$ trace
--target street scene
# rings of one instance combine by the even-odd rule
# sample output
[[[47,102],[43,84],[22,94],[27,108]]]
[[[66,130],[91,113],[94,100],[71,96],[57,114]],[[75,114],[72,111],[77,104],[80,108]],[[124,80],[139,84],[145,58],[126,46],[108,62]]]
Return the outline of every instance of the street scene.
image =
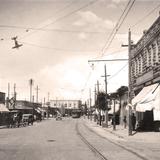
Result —
[[[0,0],[0,105],[0,160],[79,160],[159,160],[160,158],[160,0]]]

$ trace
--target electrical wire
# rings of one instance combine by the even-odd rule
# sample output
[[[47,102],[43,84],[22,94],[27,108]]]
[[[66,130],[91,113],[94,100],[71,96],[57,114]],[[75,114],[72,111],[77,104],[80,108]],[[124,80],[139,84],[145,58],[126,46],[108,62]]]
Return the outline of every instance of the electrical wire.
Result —
[[[127,3],[127,4],[125,8],[117,22],[115,26],[109,36],[109,37],[104,45],[102,49],[102,53],[105,48],[108,42],[108,41],[112,36],[112,35],[117,27],[119,22],[124,14],[129,5],[131,1],[131,0]]]
[[[99,50],[95,51],[80,51],[74,50],[64,49],[51,47],[43,46],[31,43],[20,41],[21,43],[31,46],[45,49],[54,50],[64,52],[68,51],[69,52],[81,52],[79,53],[85,52],[83,53],[89,52],[94,53],[92,52],[97,53],[98,53]]]
[[[133,25],[129,28],[133,28],[140,23],[142,23],[147,17],[148,19],[148,15],[149,16],[156,10],[160,7],[160,4],[153,9],[147,14],[139,20]]]
[[[41,28],[27,27],[18,26],[8,25],[0,25],[0,28],[9,28],[14,29],[12,28],[19,29],[25,29],[27,33],[28,32],[30,31],[28,30],[43,31],[59,32],[72,33],[83,33],[81,32],[88,34],[103,34],[106,32],[100,32],[96,31],[98,32],[94,31],[93,32],[91,31],[76,30],[70,30],[56,29],[47,29]]]
[[[56,12],[55,14],[58,14],[62,12],[72,6],[75,2],[76,1],[72,1],[72,2],[68,4],[61,9]],[[38,31],[33,31],[33,32],[22,37],[21,36],[22,39],[32,35],[33,34],[34,34]],[[40,29],[42,29],[48,26],[48,25],[49,24],[45,25],[39,28]],[[52,19],[53,17],[53,16],[49,18],[47,19]]]
[[[92,59],[96,59],[95,60],[99,58],[106,57],[104,56],[109,56],[114,54],[118,54],[123,51],[127,51],[129,49],[123,48],[123,50],[121,46],[120,48],[115,51],[112,52],[106,55],[101,55],[94,58]]]
[[[98,1],[100,0],[94,0],[92,1],[91,1],[88,3],[77,9],[76,9],[69,13],[59,18],[58,18],[54,21],[45,26],[46,27],[50,25],[52,25],[65,18],[72,15],[77,12],[90,6],[91,5],[92,5]]]
[[[98,1],[100,0],[94,0],[92,1],[91,1],[88,3],[80,7],[81,8],[76,9],[69,13],[56,19],[56,20],[42,27],[39,28],[42,29],[54,24],[58,22],[59,21],[60,21],[65,18],[72,15],[77,12],[81,10],[90,6],[91,5],[92,5]],[[30,33],[29,35],[27,35],[23,37],[22,38],[22,39],[27,37],[31,35]],[[36,31],[33,33],[32,33],[33,35]]]
[[[131,2],[132,0],[130,0],[124,10],[124,11],[121,16],[113,30],[110,35],[109,38],[105,44],[105,45],[102,49],[102,57],[104,54],[105,50],[107,50],[111,44],[113,40],[119,29],[123,23],[132,7],[133,7],[133,5],[135,2],[135,0],[133,0],[133,2]],[[130,3],[131,3],[130,7],[129,5]],[[129,6],[129,8],[127,7]],[[123,14],[125,13],[125,15]],[[124,17],[122,16],[124,15]],[[123,17],[123,20],[122,18]]]
[[[109,78],[107,79],[109,80],[113,78],[119,74],[128,64],[127,62],[124,66],[113,75]]]
[[[84,86],[82,90],[84,91],[85,90],[87,85],[92,73],[90,69],[90,71],[88,75],[87,79]]]

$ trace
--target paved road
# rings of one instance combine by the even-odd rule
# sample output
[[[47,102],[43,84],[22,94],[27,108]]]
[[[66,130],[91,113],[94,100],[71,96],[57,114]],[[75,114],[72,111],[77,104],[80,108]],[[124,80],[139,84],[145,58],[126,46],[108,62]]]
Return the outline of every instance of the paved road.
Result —
[[[0,160],[95,160],[98,158],[90,150],[86,145],[79,137],[76,132],[75,128],[77,119],[67,118],[66,118],[61,121],[56,121],[55,119],[47,120],[44,121],[40,123],[36,123],[32,126],[19,128],[9,129],[1,129],[0,132]]]

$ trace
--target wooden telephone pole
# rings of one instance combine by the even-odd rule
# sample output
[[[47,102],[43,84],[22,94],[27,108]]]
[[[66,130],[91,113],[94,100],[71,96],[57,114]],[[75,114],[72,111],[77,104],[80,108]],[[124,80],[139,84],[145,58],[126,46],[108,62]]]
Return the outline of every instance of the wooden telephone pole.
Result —
[[[40,90],[37,84],[36,91],[36,103],[38,103],[38,99],[39,91]]]
[[[128,37],[128,45],[122,45],[122,47],[128,47],[128,102],[129,106],[128,104],[129,109],[128,113],[129,111],[128,117],[129,115],[129,120],[128,118],[129,122],[127,123],[129,123],[128,130],[128,134],[129,136],[132,135],[132,131],[131,116],[132,112],[131,103],[131,90],[132,86],[131,81],[131,49],[133,45],[131,39],[131,32],[129,28]]]

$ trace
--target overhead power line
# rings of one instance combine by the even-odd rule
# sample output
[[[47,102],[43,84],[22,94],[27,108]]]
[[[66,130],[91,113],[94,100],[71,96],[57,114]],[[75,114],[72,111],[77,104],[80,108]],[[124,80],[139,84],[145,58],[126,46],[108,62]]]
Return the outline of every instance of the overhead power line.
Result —
[[[66,30],[62,29],[47,29],[41,28],[27,27],[20,26],[8,25],[0,25],[0,28],[9,28],[14,29],[12,28],[19,29],[25,29],[26,33],[27,32],[31,30],[38,31],[45,31],[58,32],[73,33],[83,33],[81,32],[88,34],[103,34],[106,32],[91,31],[76,30],[68,30],[64,29]]]
[[[127,3],[127,4],[125,8],[117,22],[115,26],[109,36],[109,37],[106,42],[102,49],[102,53],[105,48],[108,42],[108,41],[112,36],[117,27],[119,22],[124,14],[129,5],[131,0]]]
[[[84,86],[82,90],[85,90],[89,80],[91,76],[92,72],[90,71],[88,75],[87,79]]]
[[[73,10],[73,11],[58,18],[52,22],[42,27],[39,28],[42,29],[54,24],[58,22],[59,21],[60,21],[65,18],[72,15],[77,12],[90,6],[91,5],[92,5],[98,1],[100,0],[95,0],[91,1],[88,3],[82,6],[77,9]],[[35,33],[37,31],[33,32],[32,33],[27,35],[23,37],[22,38],[22,39],[31,35]],[[72,1],[71,5],[73,3]]]
[[[139,24],[140,23],[142,23],[147,17],[148,19],[148,15],[149,16],[156,10],[160,7],[160,4],[158,5],[147,14],[140,19],[133,25],[129,28],[132,28]]]
[[[77,9],[76,9],[69,13],[59,18],[58,18],[54,21],[45,26],[46,27],[50,25],[52,25],[58,22],[59,21],[60,21],[65,18],[72,15],[77,12],[90,6],[91,5],[92,5],[98,1],[100,0],[94,0],[92,1],[91,1],[88,3],[84,5]]]
[[[107,50],[111,44],[115,36],[123,23],[132,7],[135,2],[135,0],[131,1],[133,0],[130,0],[127,4],[124,10],[117,23],[113,29],[103,48],[102,49],[102,57],[104,54],[105,50]]]
[[[92,53],[95,52],[93,53],[98,53],[98,49],[97,51],[82,51],[74,50],[66,49],[58,48],[43,46],[32,43],[25,42],[21,41],[21,43],[31,46],[45,49],[54,50],[64,52],[77,52],[81,53],[84,52],[84,53],[88,52]]]
[[[113,75],[109,78],[107,79],[109,80],[116,76],[126,67],[127,67],[128,63],[126,64],[121,68],[119,69],[121,70],[119,70]]]
[[[61,9],[57,11],[56,11],[55,15],[56,14],[60,13],[72,6],[75,1],[72,1],[72,2],[68,4]],[[37,31],[38,30],[34,31],[33,32],[26,35],[21,38],[23,38],[27,37],[37,32]],[[48,25],[48,24],[41,27],[38,28],[41,29],[42,29],[48,26]],[[47,19],[52,19],[53,17],[53,16],[49,18]]]

